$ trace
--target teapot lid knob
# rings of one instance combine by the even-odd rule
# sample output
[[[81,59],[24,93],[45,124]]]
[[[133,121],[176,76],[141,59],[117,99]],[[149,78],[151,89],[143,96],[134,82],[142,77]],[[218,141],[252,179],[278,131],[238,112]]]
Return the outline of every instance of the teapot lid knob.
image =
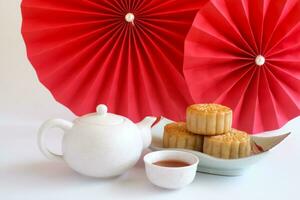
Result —
[[[107,113],[108,109],[106,105],[102,104],[101,104],[97,106],[96,111],[97,109],[97,114],[101,115],[105,115]]]

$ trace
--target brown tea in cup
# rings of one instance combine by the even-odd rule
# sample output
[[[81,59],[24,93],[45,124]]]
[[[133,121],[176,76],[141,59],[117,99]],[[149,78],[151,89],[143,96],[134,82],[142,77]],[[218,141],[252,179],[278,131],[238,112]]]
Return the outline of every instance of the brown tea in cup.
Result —
[[[178,160],[163,160],[155,162],[152,164],[164,167],[183,167],[191,165],[187,162],[182,161]]]

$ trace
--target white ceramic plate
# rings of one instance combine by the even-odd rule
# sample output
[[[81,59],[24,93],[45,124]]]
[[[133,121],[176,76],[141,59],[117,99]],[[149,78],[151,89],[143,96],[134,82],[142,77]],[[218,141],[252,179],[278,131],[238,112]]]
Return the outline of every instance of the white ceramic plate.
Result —
[[[273,136],[267,137],[262,134],[258,136],[252,136],[252,138],[256,140],[258,144],[263,145],[267,148],[264,152],[260,152],[254,155],[248,157],[237,159],[224,159],[216,158],[200,152],[191,150],[183,149],[176,149],[179,150],[190,152],[196,155],[199,159],[198,170],[196,171],[202,172],[220,175],[235,176],[243,174],[244,170],[250,166],[256,163],[261,159],[266,156],[269,152],[268,150],[276,145],[289,135],[289,132],[284,134],[277,134],[277,136]],[[171,120],[162,117],[160,121],[155,125],[153,126],[152,131],[152,143],[150,149],[154,151],[159,150],[167,149],[162,147],[163,131],[165,125],[172,122]]]

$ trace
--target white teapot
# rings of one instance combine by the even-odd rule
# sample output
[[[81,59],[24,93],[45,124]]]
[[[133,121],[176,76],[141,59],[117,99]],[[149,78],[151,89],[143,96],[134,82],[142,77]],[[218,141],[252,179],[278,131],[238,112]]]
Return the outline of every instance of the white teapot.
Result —
[[[142,150],[148,147],[151,142],[151,125],[156,121],[156,117],[147,117],[140,122],[135,124],[127,118],[122,116],[110,113],[107,113],[107,107],[102,104],[97,106],[97,112],[85,115],[74,120],[73,123],[62,119],[52,119],[45,122],[40,128],[38,134],[38,144],[41,151],[48,158],[53,159],[64,160],[71,168],[80,173],[88,176],[97,177],[110,177],[120,175],[135,165],[138,160],[139,160]],[[46,129],[57,127],[62,129],[65,132],[62,143],[62,147],[63,155],[57,155],[52,152],[46,147],[45,140]]]

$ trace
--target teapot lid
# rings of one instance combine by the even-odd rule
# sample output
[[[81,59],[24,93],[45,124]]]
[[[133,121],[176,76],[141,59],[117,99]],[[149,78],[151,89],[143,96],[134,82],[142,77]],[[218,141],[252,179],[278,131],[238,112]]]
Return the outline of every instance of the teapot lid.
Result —
[[[99,125],[113,125],[122,124],[124,121],[125,117],[107,112],[108,110],[107,106],[103,104],[99,104],[101,105],[98,105],[96,111],[98,112],[88,114],[81,117],[75,120],[77,121],[90,124]]]

